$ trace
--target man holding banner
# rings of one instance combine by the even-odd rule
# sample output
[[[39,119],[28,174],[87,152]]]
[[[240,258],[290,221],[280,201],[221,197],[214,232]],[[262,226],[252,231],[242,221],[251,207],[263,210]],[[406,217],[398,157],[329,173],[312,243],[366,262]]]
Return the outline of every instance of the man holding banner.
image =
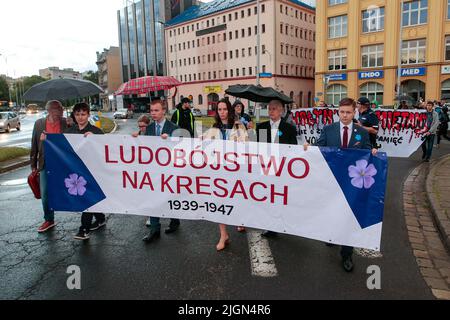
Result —
[[[356,114],[356,102],[350,98],[343,98],[339,104],[339,112],[338,112],[340,121],[324,127],[322,133],[315,146],[324,147],[335,147],[345,149],[372,149],[372,153],[375,157],[377,153],[377,149],[372,147],[368,132],[361,127],[353,124],[353,120]],[[346,272],[351,272],[354,266],[352,261],[353,247],[345,246],[341,247],[342,266]],[[304,147],[306,151],[309,145],[305,143]]]

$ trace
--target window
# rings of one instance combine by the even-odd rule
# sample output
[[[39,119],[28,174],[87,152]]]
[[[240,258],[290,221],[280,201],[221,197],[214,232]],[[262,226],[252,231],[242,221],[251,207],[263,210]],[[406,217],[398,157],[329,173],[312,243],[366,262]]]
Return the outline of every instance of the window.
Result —
[[[280,27],[280,33],[283,34],[283,25],[281,22]]]
[[[427,23],[428,5],[428,0],[417,0],[413,1],[407,2],[403,4],[403,26],[409,26]]]
[[[364,33],[373,32],[384,30],[384,25],[385,11],[384,7],[380,8],[377,8],[369,10],[363,11],[362,16],[362,29]]]
[[[328,54],[328,70],[332,71],[333,70],[343,70],[347,69],[347,50],[345,49],[340,49],[342,50],[337,50],[329,51]]]
[[[239,77],[239,70],[237,67],[236,72],[236,76]]]
[[[420,40],[403,41],[402,46],[402,64],[409,64],[426,63],[426,39],[418,39]]]
[[[245,36],[245,29],[241,29],[241,37],[244,38]]]
[[[239,51],[237,48],[235,51],[235,57],[238,58],[239,58]]]
[[[262,4],[261,9],[262,13],[266,12],[265,11],[265,6],[266,5]]]
[[[245,17],[245,13],[244,10],[241,10],[241,18],[244,18]]]
[[[237,29],[235,32],[235,39],[238,39],[239,37],[239,32]]]
[[[449,0],[447,4],[447,19],[450,19],[450,0]]]
[[[248,30],[248,36],[251,36],[251,27],[249,27]]]
[[[198,97],[198,104],[201,105],[203,104],[203,97],[204,96],[200,95]]]
[[[450,60],[450,36],[446,36],[445,41],[445,60]]]
[[[232,21],[232,14],[229,14],[228,17],[228,21]]]
[[[326,102],[334,105],[338,105],[340,100],[341,100],[346,97],[347,97],[347,90],[346,86],[338,84],[336,84],[328,86],[326,94]]]
[[[384,45],[373,45],[369,46],[363,46],[362,49],[362,68],[381,67],[383,66],[384,60]]]
[[[347,25],[348,27],[347,15],[342,15],[344,16],[333,17],[328,19],[328,39],[343,37],[347,36]],[[305,31],[305,39],[306,37],[306,29]]]
[[[285,53],[284,52],[284,44],[281,44],[280,49],[281,47],[281,54]]]
[[[241,56],[244,57],[245,57],[245,50],[243,47]]]
[[[265,24],[262,24],[262,33],[265,33]]]
[[[226,41],[227,40],[227,36],[226,33],[223,33],[223,41]]]
[[[375,82],[369,82],[365,84],[363,84],[360,88],[360,96],[366,97],[371,101],[377,100],[378,104],[383,104],[383,95],[384,89],[383,85],[380,84]]]
[[[329,7],[330,6],[336,5],[340,4],[347,3],[347,0],[328,0]]]
[[[249,74],[250,75],[252,75],[253,68],[251,67],[248,68]]]
[[[248,17],[251,16],[251,9],[249,8],[248,7],[247,14]]]
[[[229,35],[229,39],[232,40],[232,33],[230,30]]]
[[[248,56],[251,56],[251,47],[249,47],[248,50]]]
[[[242,68],[242,76],[246,76],[246,68]]]
[[[238,20],[238,12],[235,12],[235,20]]]
[[[224,70],[224,77],[227,78],[228,76],[228,70]]]

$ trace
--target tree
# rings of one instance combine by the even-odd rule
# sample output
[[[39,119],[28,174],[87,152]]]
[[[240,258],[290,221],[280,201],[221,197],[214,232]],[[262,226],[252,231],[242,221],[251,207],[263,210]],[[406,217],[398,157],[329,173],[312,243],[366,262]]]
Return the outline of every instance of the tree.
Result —
[[[99,80],[98,71],[94,72],[95,71],[88,71],[86,75],[82,79],[90,81],[96,84],[99,84]]]
[[[0,100],[5,100],[9,101],[9,87],[7,82],[5,78],[1,77],[0,78]]]
[[[30,77],[26,77],[23,82],[23,84],[24,92],[25,92],[33,86],[37,84],[48,80],[46,79],[36,75],[34,75]]]

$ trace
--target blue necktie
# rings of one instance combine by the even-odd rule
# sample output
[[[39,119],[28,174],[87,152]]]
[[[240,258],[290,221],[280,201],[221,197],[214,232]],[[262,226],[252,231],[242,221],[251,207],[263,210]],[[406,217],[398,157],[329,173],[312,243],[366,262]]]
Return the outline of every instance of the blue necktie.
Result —
[[[156,126],[156,136],[161,136],[161,127],[158,123]]]

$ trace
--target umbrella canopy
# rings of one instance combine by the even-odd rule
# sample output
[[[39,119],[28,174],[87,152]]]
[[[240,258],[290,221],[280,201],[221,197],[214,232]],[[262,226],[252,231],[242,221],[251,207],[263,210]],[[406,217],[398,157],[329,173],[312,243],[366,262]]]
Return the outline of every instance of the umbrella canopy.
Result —
[[[116,91],[115,95],[124,95],[141,94],[145,94],[151,92],[155,92],[163,90],[166,90],[182,85],[182,83],[176,79],[172,77],[154,76],[148,76],[130,80],[124,84]]]
[[[233,85],[228,88],[225,93],[235,97],[246,99],[255,102],[264,103],[268,103],[272,100],[279,100],[286,104],[293,103],[293,100],[289,97],[281,93],[270,87],[266,87],[251,85]]]
[[[34,85],[24,94],[23,98],[28,101],[45,102],[51,100],[66,100],[86,97],[98,94],[103,92],[102,88],[90,81],[70,79],[54,79]]]

